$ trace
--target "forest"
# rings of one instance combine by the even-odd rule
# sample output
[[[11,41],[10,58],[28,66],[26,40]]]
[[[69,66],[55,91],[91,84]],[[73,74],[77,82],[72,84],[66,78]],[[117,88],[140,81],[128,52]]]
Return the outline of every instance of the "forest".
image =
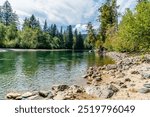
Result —
[[[98,18],[99,29],[94,29],[92,22],[87,23],[87,32],[86,37],[80,32],[76,29],[74,31],[71,25],[65,27],[59,27],[55,24],[50,24],[46,19],[43,28],[38,20],[33,13],[30,18],[25,18],[22,27],[18,27],[19,23],[18,16],[13,10],[8,0],[0,7],[0,48],[12,48],[39,49],[37,48],[44,49],[80,49],[78,50],[85,49],[99,49],[104,48],[109,51],[132,52],[146,51],[150,51],[150,0],[137,0],[137,4],[134,10],[127,8],[124,14],[120,14],[118,11],[119,6],[117,4],[117,0],[107,0],[102,4],[101,4],[98,10],[99,15]]]
[[[98,9],[99,13],[98,20],[100,25],[98,31],[97,31],[93,28],[92,23],[88,23],[88,33],[87,40],[88,44],[94,48],[102,48],[102,47],[109,51],[131,52],[149,52],[150,50],[150,0],[137,0],[137,2],[136,6],[133,10],[129,10],[131,9],[127,8],[124,14],[120,14],[118,11],[119,6],[117,4],[117,0],[106,0],[106,2]],[[118,20],[121,19],[120,21]]]
[[[1,6],[0,7],[0,47],[5,48],[21,48],[34,49],[38,48],[43,49],[83,49],[84,47],[83,42],[83,38],[81,32],[77,31],[77,29],[73,32],[72,26],[70,25],[63,29],[63,27],[60,27],[60,29],[58,29],[56,24],[51,24],[50,27],[45,19],[44,27],[41,27],[41,25],[39,21],[35,16],[36,15],[31,15],[31,17],[27,18],[24,19],[24,22],[21,29],[18,28],[19,20],[18,21],[18,16],[13,10],[9,1],[7,1]]]

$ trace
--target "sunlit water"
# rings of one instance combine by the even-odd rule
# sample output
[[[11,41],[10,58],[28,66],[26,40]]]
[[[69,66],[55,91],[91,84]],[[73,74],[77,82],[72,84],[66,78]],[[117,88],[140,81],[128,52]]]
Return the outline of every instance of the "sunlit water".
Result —
[[[93,54],[95,53],[83,52],[61,51],[53,51],[23,52],[16,52],[10,51],[8,52],[4,52],[0,53],[0,99],[4,99],[5,95],[9,92],[16,91],[22,92],[26,91],[43,90],[49,90],[52,85],[63,84],[73,85],[74,84],[81,84],[81,85],[85,83],[83,78],[82,77],[85,73],[88,67],[97,65],[96,66],[100,65],[109,64],[113,63],[111,59],[107,57],[98,57],[100,56]]]

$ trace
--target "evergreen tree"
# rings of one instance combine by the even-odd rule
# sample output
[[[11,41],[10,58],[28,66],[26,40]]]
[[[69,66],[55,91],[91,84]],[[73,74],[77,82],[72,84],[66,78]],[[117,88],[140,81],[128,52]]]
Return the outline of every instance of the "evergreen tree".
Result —
[[[68,49],[72,49],[73,47],[73,37],[72,26],[70,24],[67,28],[66,37],[66,48]]]
[[[47,21],[45,20],[43,30],[45,32],[49,31],[48,30]]]
[[[23,29],[27,27],[30,27],[30,21],[27,17],[26,19],[25,17],[23,25]]]
[[[18,21],[18,15],[17,17],[16,13],[14,13],[10,4],[7,0],[3,5],[1,9],[2,21],[6,26],[11,24],[19,22]]]
[[[0,23],[2,23],[2,7],[0,5]]]
[[[78,49],[78,43],[77,45],[78,41],[78,32],[76,28],[74,32],[73,45],[73,49]]]
[[[60,33],[59,34],[60,44],[60,48],[64,48],[64,44],[63,33],[63,27],[61,25]]]
[[[29,26],[34,29],[36,28],[41,29],[40,25],[39,20],[37,20],[35,16],[34,17],[33,13],[29,20]]]
[[[64,48],[66,48],[67,35],[66,31],[64,29],[63,36]]]
[[[81,32],[79,32],[78,39],[76,42],[77,48],[79,49],[83,49],[84,48],[83,39]]]
[[[91,48],[94,48],[95,47],[95,43],[97,39],[96,37],[96,34],[94,29],[92,23],[90,22],[88,23],[88,25],[87,25],[87,32],[88,34],[87,34],[87,37],[85,42],[87,43],[85,45],[90,45],[91,46]],[[88,44],[87,44],[88,43]]]
[[[149,51],[150,49],[150,19],[150,1],[146,0],[148,1],[139,2],[135,9],[135,11],[132,11],[129,9],[126,10],[125,14],[122,18],[122,20],[120,24],[119,25],[119,29],[115,39],[114,38],[114,42],[110,44],[112,45],[114,50],[125,52],[145,51]]]
[[[58,36],[57,35],[57,28],[56,24],[53,24],[52,27],[51,31],[52,29],[52,37]]]
[[[103,42],[105,42],[106,38],[106,35],[107,29],[113,26],[116,26],[114,27],[116,31],[117,30],[118,24],[118,14],[117,10],[118,8],[117,4],[117,0],[107,0],[106,3],[105,3],[99,8],[100,16],[99,14],[100,29],[100,34],[102,37]]]
[[[0,23],[0,47],[3,47],[3,42],[5,38],[6,32],[6,26],[5,28],[4,24]]]

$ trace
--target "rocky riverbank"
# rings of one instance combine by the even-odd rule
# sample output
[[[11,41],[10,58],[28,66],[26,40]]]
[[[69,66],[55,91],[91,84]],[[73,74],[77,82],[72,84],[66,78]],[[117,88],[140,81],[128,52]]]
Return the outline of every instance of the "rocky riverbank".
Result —
[[[116,63],[111,65],[107,65],[96,67],[91,67],[87,70],[87,74],[82,77],[86,79],[87,85],[85,86],[79,86],[75,85],[71,86],[65,85],[52,86],[52,88],[48,91],[38,91],[34,92],[18,93],[8,93],[6,97],[7,99],[24,100],[24,99],[31,100],[44,100],[42,99],[49,100],[82,100],[89,99],[87,100],[98,99],[150,99],[150,55],[148,54],[141,56],[134,56],[128,55],[124,53],[109,52],[107,55],[114,59]]]

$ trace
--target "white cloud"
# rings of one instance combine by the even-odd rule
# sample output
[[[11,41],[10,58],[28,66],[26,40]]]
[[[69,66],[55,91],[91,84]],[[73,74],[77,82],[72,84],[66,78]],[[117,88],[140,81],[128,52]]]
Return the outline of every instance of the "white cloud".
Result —
[[[91,0],[9,0],[13,8],[16,12],[22,18],[30,16],[31,14],[35,14],[41,21],[45,21],[43,20],[46,19],[51,23],[63,24],[72,24],[72,25],[80,23],[88,22],[89,19],[94,16],[97,9],[95,9],[95,1]],[[5,0],[0,0],[0,4],[2,5],[3,4]]]
[[[120,4],[119,11],[121,13],[123,13],[124,12],[126,8],[131,8],[132,4],[134,7],[136,4],[136,0],[118,0],[117,3],[119,6]]]
[[[41,23],[42,21],[43,23],[46,18],[49,23],[55,23],[61,25],[66,25],[70,24],[73,25],[77,25],[74,27],[82,31],[86,29],[86,24],[89,22],[94,22],[95,25],[96,23],[96,18],[98,15],[98,11],[97,13],[98,8],[100,5],[104,0],[9,0],[9,1],[11,4],[14,11],[19,15],[20,19],[19,19],[22,24],[24,18],[26,17],[30,17],[32,15],[30,14],[35,14],[36,17],[40,19]],[[125,8],[130,7],[137,0],[118,0],[117,2],[120,6],[119,10],[120,12],[124,12]],[[0,0],[0,5],[1,5],[7,0]],[[93,26],[96,27],[96,26],[97,25]]]

